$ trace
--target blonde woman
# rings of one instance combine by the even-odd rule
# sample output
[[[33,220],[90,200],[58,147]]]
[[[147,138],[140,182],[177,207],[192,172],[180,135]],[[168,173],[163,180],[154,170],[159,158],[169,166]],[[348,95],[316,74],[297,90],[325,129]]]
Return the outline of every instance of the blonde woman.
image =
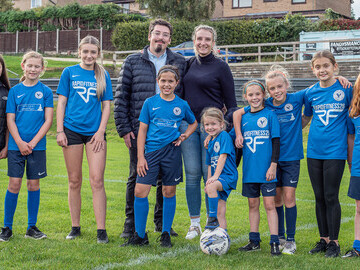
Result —
[[[61,76],[57,92],[59,96],[57,112],[57,141],[58,145],[63,147],[63,152],[68,174],[69,186],[68,199],[72,225],[72,229],[66,239],[74,239],[80,235],[81,190],[82,178],[82,171],[83,149],[85,144],[85,148],[89,169],[89,178],[93,196],[93,205],[97,227],[97,243],[108,243],[108,238],[105,227],[106,211],[106,195],[104,185],[104,175],[106,155],[106,136],[105,132],[110,113],[110,102],[113,98],[110,76],[101,65],[97,64],[96,60],[100,53],[99,41],[94,36],[87,36],[79,43],[79,55],[81,59],[81,64],[65,68]]]

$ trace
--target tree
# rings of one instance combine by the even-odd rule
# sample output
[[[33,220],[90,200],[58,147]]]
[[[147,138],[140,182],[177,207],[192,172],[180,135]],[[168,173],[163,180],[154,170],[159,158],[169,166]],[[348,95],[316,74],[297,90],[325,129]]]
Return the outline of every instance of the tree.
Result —
[[[13,8],[13,1],[11,0],[0,0],[0,12],[4,12],[10,10],[14,9]]]
[[[148,6],[149,14],[153,17],[160,17],[168,19],[183,19],[191,21],[206,19],[210,18],[215,8],[215,4],[216,0],[136,0],[143,6]]]

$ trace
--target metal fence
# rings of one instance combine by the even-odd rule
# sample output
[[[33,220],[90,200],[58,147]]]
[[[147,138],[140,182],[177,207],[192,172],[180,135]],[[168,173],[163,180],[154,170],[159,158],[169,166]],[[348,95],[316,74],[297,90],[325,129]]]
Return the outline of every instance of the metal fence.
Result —
[[[242,88],[245,83],[250,80],[257,79],[261,81],[263,79],[257,78],[234,78],[235,90],[237,104],[241,106],[246,104],[246,102],[243,97],[243,93]],[[291,79],[291,81],[292,89],[288,92],[295,92],[306,88],[318,82],[318,80],[314,78],[309,78],[305,79]],[[40,81],[42,82],[46,85],[52,89],[54,95],[54,99],[57,100],[57,96],[56,91],[57,88],[59,83],[59,79],[44,79]],[[112,78],[111,80],[112,84],[113,94],[115,94],[115,91],[117,83],[118,78]],[[10,79],[11,86],[13,86],[18,83],[19,79]],[[354,84],[355,80],[351,82]]]

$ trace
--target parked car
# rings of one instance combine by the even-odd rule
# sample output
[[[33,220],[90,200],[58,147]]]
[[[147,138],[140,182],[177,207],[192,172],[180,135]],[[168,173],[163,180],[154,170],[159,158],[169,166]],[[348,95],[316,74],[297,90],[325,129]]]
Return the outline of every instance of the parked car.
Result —
[[[195,56],[195,53],[193,49],[189,50],[179,50],[173,51],[179,54],[185,56],[183,57],[188,57]],[[189,48],[193,48],[193,41],[186,41],[188,42],[184,42],[174,47],[171,47],[171,49]],[[240,56],[228,56],[228,62],[233,63],[241,62],[244,59]],[[221,51],[219,48],[218,53],[222,55],[226,55],[226,51],[221,49]],[[237,52],[229,51],[228,50],[228,55],[234,54],[238,54]],[[225,57],[221,57],[221,58],[225,60]]]

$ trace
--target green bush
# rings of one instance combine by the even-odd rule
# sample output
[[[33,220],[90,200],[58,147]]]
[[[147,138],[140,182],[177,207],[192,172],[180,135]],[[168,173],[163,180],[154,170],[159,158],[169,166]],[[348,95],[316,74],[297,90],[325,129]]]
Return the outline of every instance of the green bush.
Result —
[[[146,21],[147,19],[137,14],[121,14],[121,9],[118,5],[112,4],[84,5],[80,5],[76,2],[60,7],[51,6],[41,7],[25,11],[17,11],[13,10],[4,12],[0,12],[0,31],[14,32],[19,31],[35,31],[38,29],[42,31],[53,31],[57,29],[66,30],[71,30],[79,28],[84,29],[97,29],[102,28],[106,30],[113,29],[116,24],[120,22],[139,21]]]
[[[195,26],[201,24],[207,24],[213,27],[217,30],[218,37],[217,41],[217,45],[239,44],[260,43],[277,42],[294,41],[298,40],[300,31],[315,31],[317,25],[299,15],[290,15],[281,20],[272,18],[259,20],[241,20],[219,21],[209,21],[193,22],[176,20],[171,22],[173,26],[174,30],[171,44],[176,45],[185,41],[191,40],[192,33]],[[130,22],[128,23],[118,23],[113,33],[112,40],[114,46],[120,50],[132,50],[141,48],[148,44],[147,38],[149,22]],[[247,49],[248,53],[253,50]]]

